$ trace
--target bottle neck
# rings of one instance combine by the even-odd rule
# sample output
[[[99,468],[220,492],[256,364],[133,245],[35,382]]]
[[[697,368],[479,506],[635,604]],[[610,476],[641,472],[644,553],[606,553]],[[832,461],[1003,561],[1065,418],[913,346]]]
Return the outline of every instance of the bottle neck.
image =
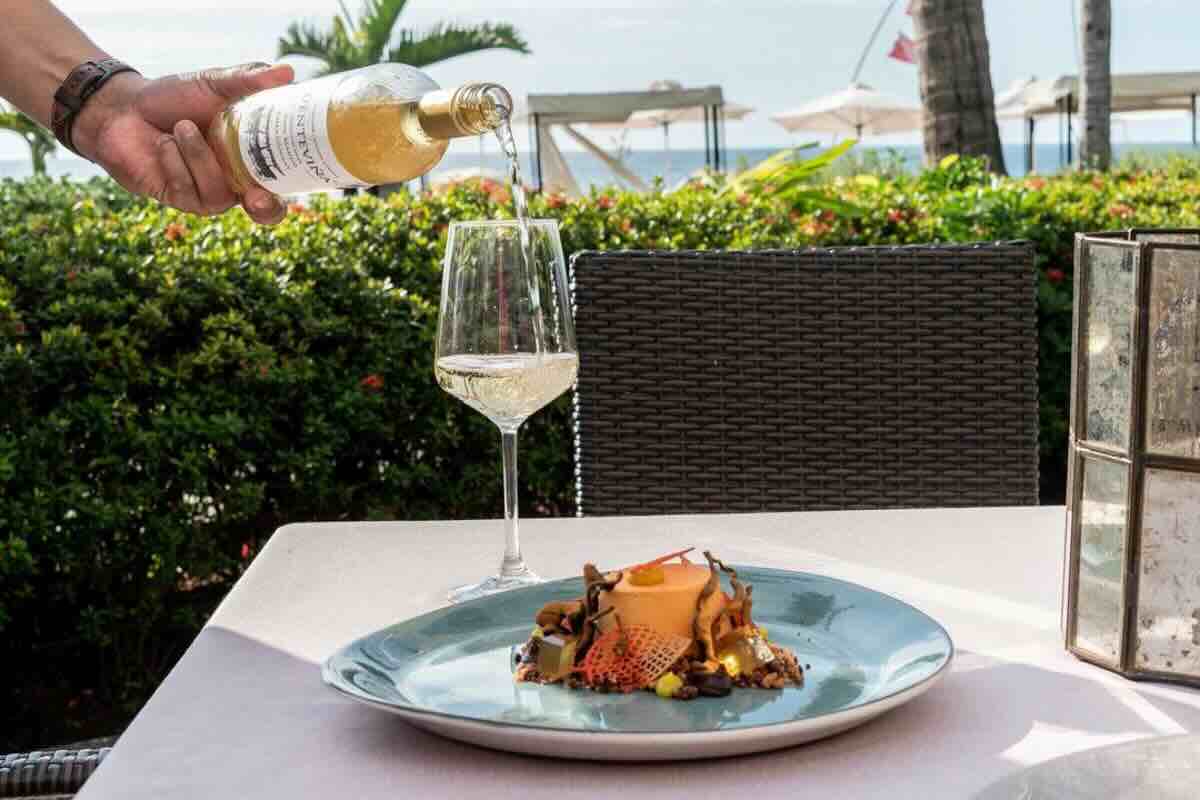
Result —
[[[428,92],[417,103],[418,118],[425,133],[432,138],[444,140],[454,138],[478,135],[496,128],[510,117],[512,112],[512,99],[508,92],[498,84],[478,82],[465,84],[454,89]]]

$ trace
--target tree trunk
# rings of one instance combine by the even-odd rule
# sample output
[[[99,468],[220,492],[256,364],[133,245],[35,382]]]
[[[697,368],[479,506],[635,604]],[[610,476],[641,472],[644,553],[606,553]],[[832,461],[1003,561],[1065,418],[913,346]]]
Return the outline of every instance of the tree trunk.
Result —
[[[1110,118],[1111,114],[1111,75],[1110,66],[1111,44],[1111,0],[1081,0],[1081,49],[1083,56],[1079,104],[1081,110],[1083,127],[1080,151],[1080,167],[1108,170],[1111,160]]]
[[[42,175],[46,174],[46,156],[50,148],[48,148],[36,140],[31,138],[28,142],[31,152],[32,167],[34,175]]]
[[[1005,175],[1005,167],[995,115],[994,96],[990,73],[990,60],[982,0],[915,0],[912,6],[924,117],[924,152],[927,163],[935,164],[948,155],[955,154],[986,158],[992,171]]]

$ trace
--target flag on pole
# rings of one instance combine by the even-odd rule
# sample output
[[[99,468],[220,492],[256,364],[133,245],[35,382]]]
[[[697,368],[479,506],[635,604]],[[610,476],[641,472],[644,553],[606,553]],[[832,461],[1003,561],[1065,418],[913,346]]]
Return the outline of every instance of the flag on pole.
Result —
[[[916,64],[915,42],[903,33],[900,33],[888,55],[891,58],[905,63],[912,64]]]

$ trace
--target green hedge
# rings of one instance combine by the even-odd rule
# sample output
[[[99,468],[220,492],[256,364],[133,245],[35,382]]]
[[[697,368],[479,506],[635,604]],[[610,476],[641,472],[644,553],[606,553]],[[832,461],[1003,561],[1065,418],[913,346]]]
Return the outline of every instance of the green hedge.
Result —
[[[77,184],[0,181],[0,630],[9,657],[0,751],[113,731],[136,710],[270,532],[290,521],[377,518],[413,519],[499,516],[501,506],[498,437],[488,421],[440,392],[432,378],[432,348],[445,232],[450,220],[506,215],[509,192],[489,182],[428,197],[319,201],[274,229],[253,227],[239,211],[205,221],[130,198],[107,182]],[[1038,243],[1044,498],[1057,501],[1062,493],[1070,313],[1071,242],[1076,230],[1197,224],[1198,170],[1184,161],[1150,172],[994,181],[970,162],[957,162],[910,179],[837,178],[823,190],[862,209],[860,216],[788,207],[766,186],[748,196],[701,183],[670,195],[595,194],[579,202],[548,195],[532,199],[533,213],[561,220],[565,250],[628,248],[736,248],[1028,238]],[[571,508],[568,400],[563,399],[530,421],[522,436],[523,514],[563,514]]]

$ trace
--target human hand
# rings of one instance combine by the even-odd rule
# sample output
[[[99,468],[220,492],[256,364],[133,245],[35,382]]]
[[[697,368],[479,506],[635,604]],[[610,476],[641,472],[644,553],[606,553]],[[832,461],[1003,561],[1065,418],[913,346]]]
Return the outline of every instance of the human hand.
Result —
[[[95,161],[126,189],[187,212],[207,215],[220,214],[240,201],[251,218],[262,225],[279,223],[287,211],[275,196],[258,187],[250,187],[240,199],[228,185],[216,156],[204,136],[212,119],[229,104],[246,95],[292,82],[293,72],[289,65],[248,64],[243,66],[176,75],[148,81],[135,73],[123,73],[113,77],[88,101],[73,124],[72,139],[80,154]]]

